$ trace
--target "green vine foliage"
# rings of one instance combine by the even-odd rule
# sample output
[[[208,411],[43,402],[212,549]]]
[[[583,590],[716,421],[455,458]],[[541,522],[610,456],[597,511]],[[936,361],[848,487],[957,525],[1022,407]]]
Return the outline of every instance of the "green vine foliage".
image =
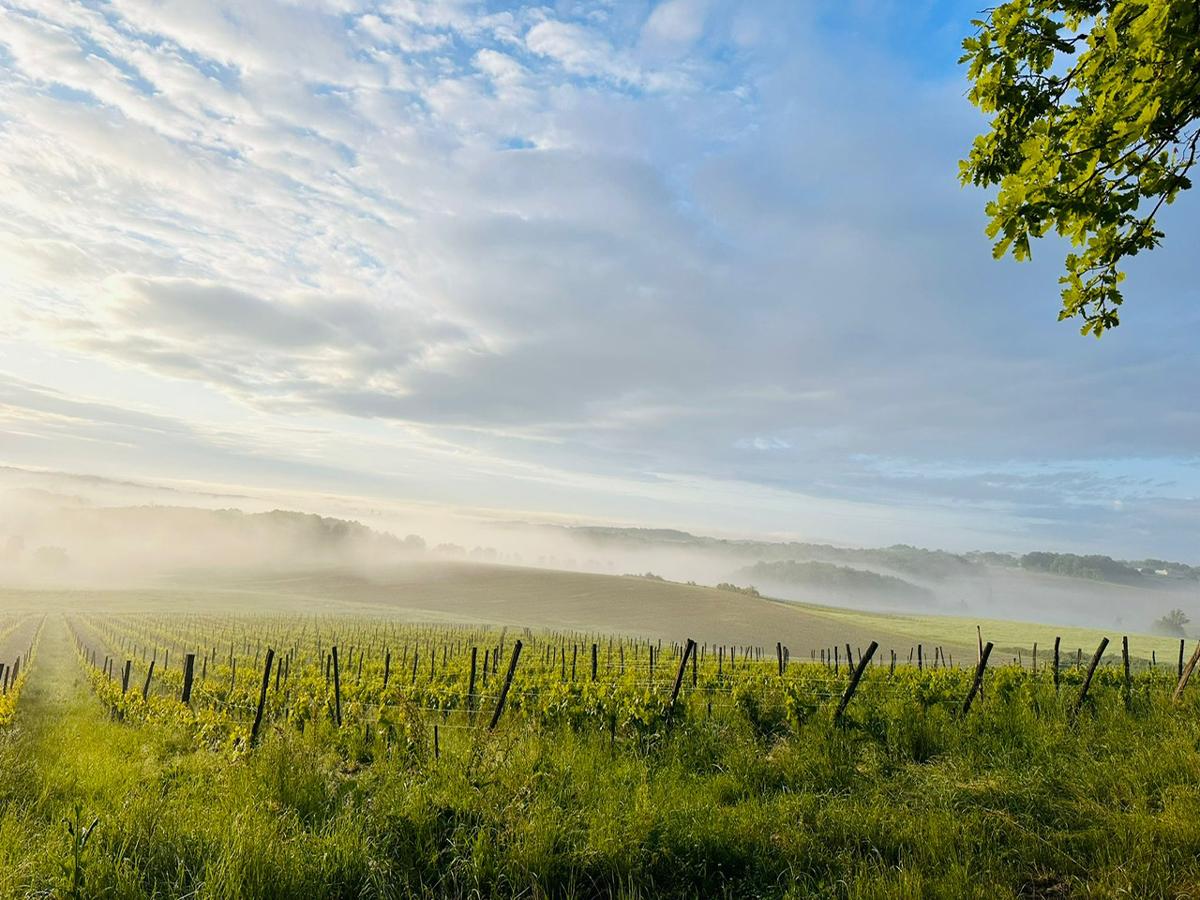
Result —
[[[1029,259],[1031,241],[1053,230],[1071,241],[1075,249],[1065,257],[1060,320],[1080,317],[1082,334],[1100,335],[1119,324],[1124,261],[1142,251],[1157,247],[1164,235],[1155,225],[1160,208],[1192,185],[1187,174],[1196,161],[1200,111],[1200,5],[1192,0],[1014,0],[992,8],[987,18],[972,22],[978,31],[963,42],[973,104],[991,117],[989,132],[976,137],[968,158],[959,164],[962,183],[1000,188],[986,209],[996,259],[1009,252],[1018,261]]]

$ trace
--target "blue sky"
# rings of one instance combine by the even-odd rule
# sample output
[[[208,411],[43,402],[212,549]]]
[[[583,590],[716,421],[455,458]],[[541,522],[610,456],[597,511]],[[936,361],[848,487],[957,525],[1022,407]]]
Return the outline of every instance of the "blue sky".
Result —
[[[957,162],[985,122],[967,102],[958,46],[977,12],[973,4],[724,2],[493,4],[469,2],[61,2],[0,3],[0,464],[181,484],[270,490],[304,505],[314,494],[438,505],[526,517],[674,526],[702,532],[997,549],[1053,548],[1195,560],[1200,528],[1194,256],[1200,217],[1187,194],[1162,218],[1167,243],[1130,266],[1123,325],[1099,343],[1056,321],[1062,245],[1043,241],[1030,264],[993,261],[983,231],[985,194],[957,185]]]

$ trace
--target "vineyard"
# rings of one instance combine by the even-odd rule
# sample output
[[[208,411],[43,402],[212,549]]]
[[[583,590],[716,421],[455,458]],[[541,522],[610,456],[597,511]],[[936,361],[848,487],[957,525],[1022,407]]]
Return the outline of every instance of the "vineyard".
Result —
[[[265,723],[296,728],[331,726],[340,743],[365,755],[381,743],[389,749],[399,732],[407,735],[475,729],[482,714],[493,730],[502,717],[530,728],[603,731],[611,740],[645,740],[698,718],[743,719],[759,730],[769,718],[778,734],[795,732],[834,700],[849,708],[851,682],[876,704],[882,697],[908,699],[920,707],[966,705],[977,674],[973,667],[956,666],[935,646],[928,661],[921,644],[911,648],[905,661],[890,649],[885,672],[874,644],[864,653],[848,645],[813,651],[808,664],[795,662],[781,642],[771,654],[760,647],[674,645],[574,633],[512,636],[506,630],[428,628],[315,617],[83,616],[67,620],[92,689],[114,717],[124,722],[170,724],[190,729],[209,749],[245,749]],[[1060,654],[1037,670],[1037,663],[999,669],[991,676],[1002,695],[1018,691],[1034,702],[1041,685],[1078,690],[1086,679],[1099,692],[1118,687],[1126,707],[1149,703],[1152,692],[1174,686],[1183,673],[1182,641],[1178,673],[1142,666],[1135,678],[1127,659],[1122,674],[1096,656],[1094,676],[1085,668],[1082,648],[1064,665]]]
[[[27,677],[28,667],[32,658],[41,624],[41,618],[32,616],[2,616],[0,620],[0,729],[10,726],[13,721],[18,700]]]
[[[1093,648],[1031,648],[1004,665],[981,640],[980,659],[956,660],[939,646],[790,648],[654,642],[600,634],[407,624],[353,617],[75,614],[0,619],[0,652],[14,660],[0,749],[0,897],[47,896],[345,897],[594,896],[951,897],[1200,896],[1200,828],[1192,811],[1200,797],[1200,702],[1185,687],[1198,660],[1131,657],[1127,641]]]

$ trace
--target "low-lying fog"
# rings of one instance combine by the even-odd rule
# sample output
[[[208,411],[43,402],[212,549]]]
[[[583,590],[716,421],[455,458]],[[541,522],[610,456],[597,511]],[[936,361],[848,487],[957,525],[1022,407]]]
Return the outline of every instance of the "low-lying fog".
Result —
[[[765,596],[878,611],[956,615],[1147,631],[1155,620],[1176,607],[1200,621],[1200,582],[1148,573],[1126,585],[1024,571],[1009,562],[908,548],[862,550],[813,544],[789,544],[704,538],[673,531],[563,526],[488,519],[467,513],[410,506],[356,507],[338,498],[310,497],[292,501],[268,496],[202,494],[15,469],[0,469],[0,586],[63,585],[98,587],[144,584],[183,572],[339,568],[380,576],[390,568],[450,560],[619,575],[636,574],[733,589],[754,587]]]

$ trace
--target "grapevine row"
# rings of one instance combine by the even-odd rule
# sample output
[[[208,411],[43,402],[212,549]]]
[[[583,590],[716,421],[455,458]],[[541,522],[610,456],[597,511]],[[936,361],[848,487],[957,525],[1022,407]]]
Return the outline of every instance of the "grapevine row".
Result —
[[[489,719],[499,699],[502,677],[516,645],[504,630],[456,627],[441,628],[328,617],[81,617],[71,622],[93,688],[114,715],[126,721],[184,725],[209,745],[246,747],[258,711],[268,725],[328,728],[362,742],[408,740],[431,724],[446,728],[478,728]],[[522,656],[507,700],[506,721],[537,728],[605,729],[612,739],[648,737],[695,716],[742,715],[760,727],[766,719],[793,728],[846,697],[850,670],[825,653],[827,664],[793,664],[781,645],[774,661],[749,648],[699,648],[683,666],[683,647],[589,635],[524,632]],[[929,666],[898,665],[894,652],[888,665],[867,668],[860,688],[876,705],[897,702],[923,708],[960,706],[975,673],[935,661]],[[1126,702],[1146,702],[1175,680],[1168,671],[1145,669],[1126,679],[1119,668],[1098,668],[1090,690],[1122,692]],[[1009,665],[990,672],[988,692],[1001,698],[1045,692],[1052,674]],[[1067,666],[1055,675],[1059,688],[1078,689],[1086,678],[1083,668]],[[187,655],[192,654],[192,682],[187,703],[182,703]],[[671,712],[672,683],[678,679],[684,688],[679,708]],[[262,671],[268,648],[274,652],[274,666]]]

